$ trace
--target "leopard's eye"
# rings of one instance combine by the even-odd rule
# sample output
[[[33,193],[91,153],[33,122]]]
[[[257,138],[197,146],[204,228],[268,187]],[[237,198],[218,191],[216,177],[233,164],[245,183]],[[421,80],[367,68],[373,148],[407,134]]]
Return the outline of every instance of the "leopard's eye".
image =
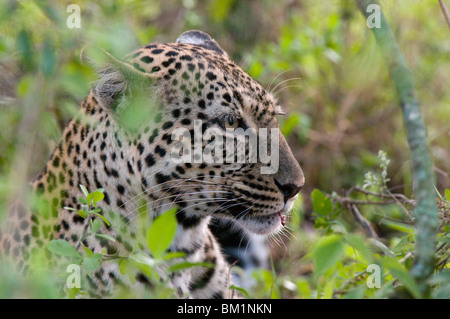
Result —
[[[228,116],[224,118],[223,118],[221,122],[222,125],[224,129],[235,129],[239,127],[240,123],[240,121],[233,116]]]

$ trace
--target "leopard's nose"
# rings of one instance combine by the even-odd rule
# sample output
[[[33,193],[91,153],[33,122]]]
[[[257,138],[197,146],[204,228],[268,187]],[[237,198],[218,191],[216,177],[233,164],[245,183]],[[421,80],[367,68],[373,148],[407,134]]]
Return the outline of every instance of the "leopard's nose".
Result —
[[[298,194],[303,186],[303,184],[301,185],[294,184],[290,183],[286,184],[283,184],[279,183],[275,178],[275,183],[283,195],[284,197],[285,202],[296,195],[297,194]]]

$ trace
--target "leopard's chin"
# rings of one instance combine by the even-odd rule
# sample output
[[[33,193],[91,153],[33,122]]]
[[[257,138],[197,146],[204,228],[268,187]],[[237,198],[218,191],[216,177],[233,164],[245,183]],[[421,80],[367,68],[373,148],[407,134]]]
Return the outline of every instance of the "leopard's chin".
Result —
[[[236,222],[243,228],[253,233],[261,235],[268,235],[276,232],[284,226],[283,224],[286,217],[282,212],[276,212],[276,213],[261,215],[248,214]]]

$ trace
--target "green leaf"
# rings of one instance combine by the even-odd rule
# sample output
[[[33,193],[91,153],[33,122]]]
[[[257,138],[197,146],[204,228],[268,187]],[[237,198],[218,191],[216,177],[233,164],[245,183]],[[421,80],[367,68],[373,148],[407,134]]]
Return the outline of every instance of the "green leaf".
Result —
[[[231,289],[236,290],[238,291],[247,298],[250,298],[249,293],[244,288],[233,285],[232,285],[228,288]]]
[[[363,298],[367,288],[364,286],[360,286],[350,291],[349,292],[345,294],[343,298],[346,299],[361,299]]]
[[[130,254],[129,259],[137,263],[143,264],[152,267],[156,266],[156,262],[153,259],[146,255],[142,253],[137,253],[132,255],[131,256]]]
[[[169,252],[164,255],[162,259],[164,260],[168,260],[176,258],[181,258],[186,256],[186,253],[184,252]]]
[[[96,219],[94,219],[91,223],[91,233],[94,233],[98,231],[102,226],[103,225],[101,221]]]
[[[447,202],[448,200],[450,203],[450,189],[445,189],[445,193],[444,194]]]
[[[125,259],[119,261],[119,270],[121,274],[128,277],[130,281],[131,285],[135,285],[136,281],[136,278],[134,268],[132,264],[129,260]]]
[[[85,186],[84,186],[80,184],[79,186],[86,198],[88,196],[89,194],[89,193]]]
[[[288,136],[291,134],[295,127],[299,124],[301,116],[300,114],[296,113],[292,114],[290,114],[290,115],[284,122],[280,129],[281,129],[282,134],[287,137]]]
[[[88,215],[88,206],[84,205],[83,204],[82,210],[78,211],[78,213],[82,218],[86,218]]]
[[[211,20],[217,23],[221,23],[227,18],[235,0],[214,0],[210,2],[209,3],[208,9]]]
[[[89,273],[90,273],[100,267],[100,260],[102,257],[102,255],[100,254],[95,254],[91,256],[84,258],[82,263],[82,267]]]
[[[155,267],[157,264],[154,259],[153,259],[146,255],[142,253],[138,253],[129,256],[129,260],[133,261],[138,268],[146,275],[150,278],[154,279],[155,280],[159,280],[159,276],[155,269]]]
[[[311,299],[312,294],[311,293],[311,289],[309,284],[307,280],[299,278],[297,282],[297,288],[299,295],[300,298],[303,299]]]
[[[412,233],[416,230],[414,226],[402,223],[389,220],[385,219],[384,219],[380,222],[386,225],[392,229],[406,233]]]
[[[317,189],[314,189],[311,195],[311,196],[313,203],[313,209],[318,215],[322,217],[331,213],[333,208],[333,205],[331,201],[324,193]]]
[[[111,236],[106,234],[97,233],[96,232],[95,237],[102,238],[109,240],[113,242],[117,241],[116,240],[115,238]]]
[[[388,269],[392,275],[398,279],[403,285],[415,298],[420,299],[421,295],[419,288],[415,280],[408,272],[400,262],[395,258],[384,256],[381,260],[382,265]]]
[[[363,237],[359,235],[347,234],[345,238],[348,244],[359,252],[363,258],[366,262],[371,263],[371,262],[373,258],[372,253],[370,250]]]
[[[168,271],[171,272],[179,271],[182,270],[193,267],[197,267],[214,268],[215,266],[215,264],[206,262],[189,262],[185,261],[187,262],[181,262],[169,267]]]
[[[321,299],[331,299],[333,296],[333,286],[334,282],[332,281],[327,281],[325,284],[325,286],[323,292],[323,298]]]
[[[93,256],[93,251],[87,247],[83,245],[83,247],[85,251],[87,257],[89,257]]]
[[[343,258],[345,253],[343,243],[341,237],[337,235],[330,235],[319,239],[313,251],[313,260],[315,272],[314,276],[317,278],[319,276],[324,272],[335,266],[335,264]]]
[[[108,220],[103,216],[95,212],[91,211],[91,213],[92,213],[103,220],[104,221],[106,225],[110,227],[110,224]]]
[[[82,258],[81,254],[68,242],[64,240],[60,239],[56,239],[49,242],[48,246],[47,244],[47,249],[51,252],[57,255],[68,257]]]
[[[87,202],[92,205],[96,205],[96,203],[97,203],[104,199],[105,195],[101,192],[97,190],[97,191],[90,193],[87,197]]]
[[[175,236],[177,227],[177,222],[175,214],[178,208],[174,207],[162,215],[158,216],[153,222],[149,228],[146,235],[147,244],[153,256],[157,259],[161,259],[165,252],[170,246]]]
[[[67,298],[70,299],[75,299],[78,294],[80,290],[80,288],[75,288],[75,287],[73,288],[66,288]]]

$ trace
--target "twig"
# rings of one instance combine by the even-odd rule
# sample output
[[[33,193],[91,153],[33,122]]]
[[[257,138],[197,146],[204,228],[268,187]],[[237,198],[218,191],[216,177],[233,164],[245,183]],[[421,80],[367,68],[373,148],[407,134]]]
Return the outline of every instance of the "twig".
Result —
[[[337,197],[337,199],[336,200],[343,204],[347,204],[364,205],[388,205],[397,203],[398,202],[394,200],[384,201],[380,201],[378,202],[374,201],[370,201],[358,200],[347,197]]]
[[[450,178],[450,175],[448,173],[441,169],[435,166],[433,168],[435,172],[442,176],[446,178]]]
[[[410,220],[414,223],[414,219],[411,215],[410,213],[403,204],[403,203],[407,203],[413,206],[415,206],[415,201],[408,198],[404,195],[403,194],[393,193],[388,189],[386,190],[389,194],[371,192],[360,188],[361,187],[352,187],[347,193],[347,198],[354,191],[360,192],[367,195],[370,195],[382,198],[392,198],[396,204],[397,203],[401,207]],[[377,202],[377,204],[389,204],[393,202],[391,202]]]
[[[391,198],[400,200],[402,202],[410,204],[414,206],[415,205],[415,201],[410,199],[403,194],[397,193],[391,193],[388,189],[388,194],[381,193],[377,193],[365,190],[359,187],[353,187],[349,190],[352,191],[348,193],[347,197],[351,192],[355,191],[360,192],[364,194],[370,195],[383,198]]]
[[[349,205],[350,210],[357,221],[361,224],[368,235],[373,238],[377,239],[379,238],[378,235],[371,225],[360,213],[358,209],[355,204],[350,204],[352,205]]]
[[[450,14],[448,9],[445,4],[444,4],[442,0],[438,0],[439,3],[445,19],[449,28],[450,28]]]

